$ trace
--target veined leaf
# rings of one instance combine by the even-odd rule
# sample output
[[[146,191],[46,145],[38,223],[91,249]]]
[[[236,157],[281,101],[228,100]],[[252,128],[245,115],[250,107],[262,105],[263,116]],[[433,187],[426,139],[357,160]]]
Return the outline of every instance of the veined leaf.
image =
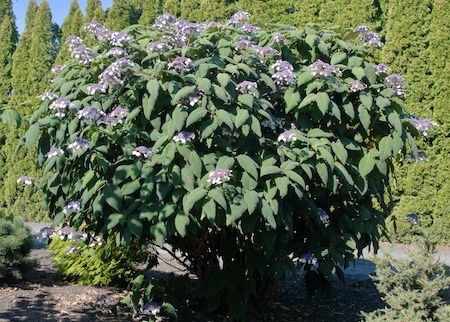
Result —
[[[196,123],[202,119],[208,114],[208,110],[203,108],[197,108],[191,112],[187,118],[186,123],[186,127],[188,127],[193,124]]]
[[[107,203],[114,209],[119,212],[121,211],[123,200],[123,196],[121,191],[119,187],[113,184],[109,184],[104,188],[103,192],[106,203]]]
[[[191,210],[196,202],[200,200],[205,197],[207,190],[201,187],[197,187],[192,191],[187,193],[185,197],[183,199],[183,209],[186,214],[188,214]]]
[[[344,146],[340,140],[339,140],[331,143],[331,147],[334,153],[338,159],[342,164],[345,164],[347,161],[348,157],[348,153]]]
[[[324,115],[325,115],[328,110],[330,101],[330,99],[327,93],[325,92],[320,92],[316,94],[316,101],[319,109],[323,116]]]
[[[294,91],[294,88],[290,87],[285,91],[284,98],[286,105],[286,112],[289,112],[296,107],[298,107],[299,103],[300,103],[301,99],[300,93],[298,91]]]
[[[244,192],[244,200],[247,206],[249,214],[251,215],[256,209],[258,204],[259,198],[258,194],[256,191],[252,190],[248,190]]]
[[[180,212],[176,215],[175,220],[175,227],[178,233],[183,237],[187,234],[187,228],[190,222],[190,220],[189,216],[182,212]]]
[[[380,140],[378,150],[379,148],[379,157],[380,161],[384,161],[390,157],[391,156],[392,156],[393,151],[392,138],[387,136],[385,137],[384,137]]]
[[[244,109],[240,109],[237,114],[235,120],[235,124],[236,128],[240,128],[242,125],[246,123],[249,117],[249,113],[248,110]]]
[[[208,191],[208,196],[212,199],[218,204],[225,210],[227,210],[228,209],[226,200],[222,190],[218,188],[214,188]]]
[[[375,165],[375,160],[368,154],[366,154],[366,155],[362,157],[358,165],[358,169],[360,173],[363,177],[369,174],[373,169]]]
[[[237,156],[237,160],[240,166],[255,179],[257,180],[258,178],[258,164],[252,159],[248,156],[243,154]]]

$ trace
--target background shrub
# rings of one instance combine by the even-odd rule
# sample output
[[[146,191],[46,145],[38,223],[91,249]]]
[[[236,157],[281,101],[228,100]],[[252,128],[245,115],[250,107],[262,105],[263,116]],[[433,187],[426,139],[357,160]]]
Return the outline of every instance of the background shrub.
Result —
[[[17,279],[21,278],[24,272],[36,265],[36,263],[26,258],[33,247],[33,241],[29,229],[24,224],[20,218],[14,217],[7,217],[0,213],[0,279],[13,278]]]

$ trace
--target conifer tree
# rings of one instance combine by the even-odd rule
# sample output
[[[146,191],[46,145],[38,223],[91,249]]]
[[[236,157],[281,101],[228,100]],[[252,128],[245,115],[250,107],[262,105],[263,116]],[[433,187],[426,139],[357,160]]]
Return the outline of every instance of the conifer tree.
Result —
[[[30,95],[36,96],[47,87],[48,75],[55,58],[54,54],[55,50],[54,45],[54,29],[51,12],[47,0],[42,0],[36,13],[30,47],[30,61],[29,59],[30,68],[28,82],[29,80]]]
[[[100,0],[87,0],[86,7],[86,13],[84,21],[86,23],[93,21],[97,21],[101,23],[103,23],[104,22],[106,17]]]
[[[163,0],[163,13],[168,13],[178,17],[181,15],[181,0]]]
[[[261,0],[240,0],[238,5],[242,10],[250,13],[252,22],[260,25],[264,25],[268,23],[281,23],[291,25],[295,24],[294,16],[295,8],[292,0],[267,1]]]
[[[65,19],[62,26],[61,48],[55,61],[55,64],[61,64],[67,61],[70,57],[70,53],[68,47],[65,43],[65,41],[69,36],[73,35],[80,36],[83,24],[83,15],[77,0],[73,0],[71,3],[68,15]]]
[[[113,30],[121,30],[133,24],[138,23],[141,12],[141,0],[114,0],[112,6],[108,10],[107,17],[105,22],[105,26]]]
[[[143,12],[142,10],[142,14],[139,19],[139,24],[146,25],[152,25],[157,17],[162,13],[162,9],[160,0],[143,0],[142,6]]]
[[[13,62],[11,74],[12,74],[12,81],[13,91],[12,102],[16,103],[21,103],[27,99],[29,95],[29,86],[28,79],[30,68],[30,54],[31,42],[35,16],[38,8],[36,0],[30,0],[27,7],[25,23],[25,27],[20,37],[17,49],[16,50],[13,55]]]
[[[12,57],[17,45],[18,37],[17,28],[15,22],[15,17],[13,13],[11,0],[8,0],[0,2],[0,45],[0,105],[9,101],[12,89],[11,77],[12,61]]]
[[[321,8],[319,15],[320,23],[327,25],[336,25],[346,29],[353,29],[361,24],[365,24],[372,28],[371,30],[378,26],[377,14],[379,10],[377,1],[371,0],[337,0],[333,1],[327,1]]]

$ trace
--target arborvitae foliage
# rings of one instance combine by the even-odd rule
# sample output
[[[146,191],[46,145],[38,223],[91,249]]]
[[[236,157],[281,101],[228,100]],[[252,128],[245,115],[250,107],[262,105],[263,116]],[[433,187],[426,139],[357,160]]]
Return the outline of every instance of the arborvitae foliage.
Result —
[[[13,94],[12,101],[16,103],[21,103],[30,97],[29,90],[29,84],[28,80],[29,72],[31,68],[30,63],[30,54],[31,42],[35,16],[38,9],[38,7],[35,0],[30,0],[26,13],[25,28],[21,34],[18,46],[13,55],[12,76]]]
[[[327,0],[305,0],[303,1],[297,1],[293,2],[294,4],[294,14],[293,12],[294,17],[295,25],[300,27],[304,26],[308,23],[319,23],[319,16],[321,8]]]
[[[226,2],[222,0],[191,0],[187,1],[181,1],[181,8],[180,17],[189,21],[194,21],[198,22],[205,21],[221,21],[225,19],[230,16],[233,10],[234,6],[230,5],[227,6]]]
[[[121,30],[133,24],[137,24],[141,13],[141,0],[114,0],[112,6],[108,9],[107,16],[105,23],[106,27],[115,30]]]
[[[97,21],[101,23],[104,22],[105,18],[106,18],[105,13],[102,7],[101,1],[99,0],[87,0],[86,8],[85,23],[87,23],[93,21]]]
[[[377,14],[379,11],[377,2],[373,0],[337,0],[333,1],[327,1],[321,8],[319,15],[320,22],[329,25],[335,25],[352,29],[361,24],[366,24],[373,29],[378,23]]]
[[[47,87],[48,75],[55,58],[54,37],[54,29],[51,12],[47,0],[43,0],[40,5],[36,13],[30,47],[30,58],[29,63],[30,67],[28,80],[29,92],[30,95],[35,96],[42,92]]]
[[[73,0],[70,6],[69,14],[65,19],[62,26],[62,32],[61,41],[62,45],[54,64],[62,64],[67,61],[70,57],[70,53],[68,49],[68,46],[64,43],[67,38],[72,35],[80,36],[83,24],[84,24],[83,19],[83,14],[80,8],[77,0]]]
[[[448,320],[450,309],[450,305],[443,302],[444,291],[449,288],[450,280],[450,276],[441,262],[437,262],[434,255],[434,247],[426,242],[424,246],[421,250],[409,254],[407,258],[399,258],[393,254],[389,254],[376,258],[375,262],[377,266],[375,280],[378,291],[384,295],[383,298],[387,305],[386,307],[364,315],[367,322],[384,321],[444,321]]]
[[[181,14],[181,0],[163,0],[163,13],[169,13],[177,17],[179,17]]]
[[[22,274],[36,263],[26,259],[26,257],[33,247],[33,242],[29,231],[22,221],[18,218],[6,217],[0,212],[0,280],[13,278],[18,279],[22,278]]]
[[[150,25],[154,23],[156,17],[160,15],[162,12],[162,5],[160,0],[143,0],[142,5],[142,13],[139,19],[139,24],[144,25]]]
[[[271,1],[257,0],[253,1],[251,0],[239,0],[238,6],[243,10],[248,12],[252,15],[251,20],[259,25],[264,25],[270,23],[280,23],[292,25],[294,24],[294,15],[295,9],[293,6],[293,0],[287,0]]]
[[[12,9],[12,0],[7,0],[0,2],[0,45],[0,105],[9,101],[9,100],[12,89],[11,77],[12,61],[12,56],[16,48],[18,38],[18,34],[14,15]]]

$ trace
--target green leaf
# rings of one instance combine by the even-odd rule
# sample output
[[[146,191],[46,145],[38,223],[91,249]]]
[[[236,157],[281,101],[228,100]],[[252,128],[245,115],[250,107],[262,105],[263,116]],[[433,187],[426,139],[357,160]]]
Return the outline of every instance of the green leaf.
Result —
[[[229,84],[231,80],[231,76],[229,74],[225,73],[218,73],[217,75],[217,79],[220,85],[224,88]]]
[[[242,175],[241,179],[242,187],[245,189],[251,190],[256,189],[256,188],[258,185],[258,181],[248,174],[248,172],[244,172]]]
[[[299,106],[300,100],[301,102],[301,97],[299,91],[293,91],[296,90],[292,87],[290,87],[285,91],[284,95],[284,99],[286,104],[286,113],[290,112],[293,109]]]
[[[187,228],[190,222],[190,217],[182,212],[181,212],[177,214],[175,218],[175,227],[177,231],[181,236],[181,237],[185,237],[187,233]]]
[[[237,156],[237,160],[240,166],[255,179],[258,180],[258,165],[253,159],[246,155],[242,154]]]
[[[119,224],[121,224],[122,225],[125,221],[126,217],[125,214],[121,213],[113,213],[108,216],[108,217],[105,224],[106,224],[106,229],[109,230],[115,227]]]
[[[338,140],[331,143],[331,147],[334,153],[338,159],[342,164],[345,164],[347,161],[348,157],[348,153],[341,141]]]
[[[184,188],[188,191],[192,191],[195,187],[195,179],[194,174],[190,166],[186,166],[181,169],[181,177],[182,183],[181,183],[183,187]]]
[[[171,304],[167,302],[164,302],[161,307],[164,312],[168,315],[173,318],[178,319],[177,311],[176,311],[175,307]]]
[[[7,124],[12,125],[16,127],[19,127],[21,123],[21,119],[20,115],[15,109],[11,108],[1,108],[0,106],[0,116],[1,120]],[[36,137],[36,141],[37,139],[39,137]]]
[[[349,185],[352,186],[354,185],[354,181],[353,179],[345,167],[345,166],[338,162],[335,162],[335,167],[334,169],[342,179],[346,180]]]
[[[328,110],[330,102],[330,99],[327,93],[325,92],[318,92],[316,96],[316,100],[318,107],[322,114],[323,115],[325,115]]]
[[[256,191],[252,190],[246,190],[244,193],[243,197],[245,202],[247,206],[248,211],[250,215],[256,210],[258,204],[259,198],[258,194]]]
[[[379,157],[380,161],[384,161],[390,157],[392,156],[393,150],[392,138],[387,136],[385,137],[384,137],[380,140],[378,149],[380,154],[379,153]]]
[[[240,128],[242,125],[246,123],[249,117],[249,113],[248,110],[244,109],[239,109],[241,110],[238,110],[235,120],[235,124],[236,128]]]
[[[140,180],[134,180],[134,181],[126,183],[122,186],[121,191],[124,196],[133,194],[135,192],[141,188],[141,185]]]
[[[254,96],[250,94],[242,94],[238,96],[237,100],[242,104],[248,107],[252,108],[254,103]]]
[[[197,187],[192,191],[187,193],[183,199],[183,209],[186,214],[190,213],[191,210],[196,202],[200,200],[205,197],[207,190],[201,187]]]
[[[196,109],[189,113],[189,115],[187,118],[186,123],[186,127],[188,127],[193,124],[198,122],[204,118],[208,113],[208,110],[204,108],[196,108]]]
[[[155,106],[157,100],[158,100],[160,85],[158,80],[154,79],[152,79],[147,83],[146,88],[149,94],[149,95],[145,101],[146,102],[143,101],[144,116],[145,116],[148,121],[152,118],[151,115]],[[144,94],[144,98],[146,97]]]
[[[220,109],[216,111],[216,113],[217,119],[220,125],[223,123],[225,123],[230,129],[234,129],[234,124],[232,119],[230,113],[225,110],[221,109]]]
[[[199,156],[196,151],[194,151],[194,150],[190,152],[189,160],[188,161],[191,166],[191,169],[193,173],[197,178],[201,178],[202,176],[203,163],[202,162]]]
[[[371,125],[371,119],[370,114],[366,108],[362,105],[359,105],[358,108],[358,116],[361,123],[366,132],[369,133],[370,123]]]
[[[298,184],[304,189],[306,189],[306,184],[302,176],[297,173],[298,172],[292,171],[286,171],[285,173],[288,178],[292,181]]]
[[[143,229],[143,224],[139,217],[139,214],[132,214],[128,216],[127,225],[128,228],[132,234],[139,238],[141,237]]]
[[[210,119],[206,122],[203,123],[200,129],[201,134],[200,139],[203,140],[204,140],[210,136],[216,131],[219,126],[219,124]]]
[[[226,200],[222,190],[219,188],[214,188],[208,191],[208,197],[210,197],[212,199],[218,204],[225,210],[227,210],[228,209]]]
[[[74,82],[72,81],[68,81],[61,86],[60,91],[60,97],[64,97],[67,96],[72,89],[74,85]]]
[[[327,138],[332,137],[335,135],[332,133],[326,132],[318,128],[314,128],[310,130],[309,130],[307,134],[307,137],[313,138],[317,137],[320,138],[322,137]]]
[[[38,123],[33,123],[28,129],[25,135],[25,143],[28,148],[31,149],[34,144],[39,138],[40,131],[40,127]]]
[[[298,76],[297,81],[297,85],[300,86],[304,84],[306,84],[310,82],[310,81],[314,79],[314,78],[313,74],[309,71],[305,71]]]
[[[268,175],[277,174],[281,172],[281,170],[279,167],[271,165],[267,165],[269,166],[263,166],[261,167],[260,176],[262,177]]]
[[[317,163],[316,168],[316,170],[324,185],[327,186],[328,180],[328,168],[325,163]]]
[[[265,199],[261,199],[261,213],[266,220],[269,225],[274,229],[277,227],[276,221],[274,215],[273,210],[269,204]]]
[[[401,121],[399,116],[397,112],[396,112],[391,108],[386,108],[387,118],[389,122],[394,128],[398,133],[402,133],[403,129]]]
[[[360,175],[364,177],[365,176],[369,174],[373,169],[375,165],[375,160],[368,154],[366,154],[366,155],[362,157],[358,165],[358,169],[360,173]]]
[[[331,65],[335,65],[341,63],[343,61],[347,58],[347,54],[344,52],[337,52],[332,55],[330,62]]]
[[[167,234],[167,230],[166,223],[161,221],[157,223],[150,228],[150,233],[154,236],[156,244],[161,247],[164,245]]]
[[[202,79],[198,79],[197,82],[198,87],[207,95],[209,95],[211,92],[212,85],[211,81],[207,78],[200,78]]]
[[[208,219],[211,223],[215,223],[216,221],[216,204],[213,199],[210,199],[204,203],[202,209],[202,214],[208,218]]]
[[[319,157],[323,159],[327,162],[331,169],[332,170],[333,170],[335,161],[333,156],[326,148],[322,147],[318,147],[318,151]]]
[[[371,94],[366,92],[360,92],[359,97],[362,104],[365,107],[369,110],[372,108],[373,102],[373,98]]]
[[[183,130],[185,127],[185,122],[188,117],[188,112],[184,109],[179,106],[176,106],[172,114],[172,119],[174,123],[176,130],[179,131]]]
[[[107,185],[106,185],[103,191],[106,203],[108,204],[117,211],[120,212],[122,207],[123,200],[123,196],[121,191],[119,187],[113,184],[109,184]]]
[[[313,102],[316,101],[316,93],[310,93],[302,100],[299,106],[299,110],[300,109],[309,105]]]
[[[370,84],[374,84],[377,83],[377,77],[375,69],[372,64],[367,64],[364,69],[365,75],[368,80]]]

